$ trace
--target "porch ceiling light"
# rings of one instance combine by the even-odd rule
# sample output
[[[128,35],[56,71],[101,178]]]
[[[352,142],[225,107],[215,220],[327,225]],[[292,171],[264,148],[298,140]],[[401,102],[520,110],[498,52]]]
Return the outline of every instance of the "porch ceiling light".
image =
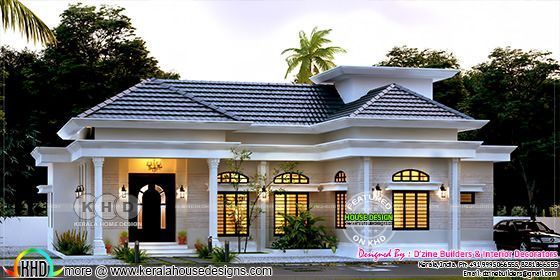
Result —
[[[445,199],[449,196],[448,195],[447,189],[443,184],[440,186],[439,193],[440,198]]]
[[[185,198],[185,193],[186,193],[185,189],[183,185],[181,185],[179,189],[179,198],[183,198],[181,199]]]
[[[75,197],[78,198],[82,196],[84,189],[83,185],[78,185],[75,190]]]
[[[382,189],[378,183],[374,188],[374,195],[377,197],[381,196],[382,192]]]
[[[163,166],[161,160],[158,160],[154,159],[150,161],[147,161],[146,165],[150,171],[154,172],[154,173],[158,171],[163,168]]]
[[[127,196],[127,190],[124,184],[123,183],[121,190],[120,189],[120,194],[121,198],[125,199]]]

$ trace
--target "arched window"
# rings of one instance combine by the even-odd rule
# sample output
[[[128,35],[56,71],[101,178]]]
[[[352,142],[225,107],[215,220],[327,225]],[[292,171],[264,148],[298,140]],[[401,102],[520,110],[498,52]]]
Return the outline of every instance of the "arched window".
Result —
[[[339,171],[335,174],[334,181],[334,182],[339,183],[345,183],[347,179],[346,173],[343,171]]]
[[[236,184],[234,183],[242,184],[246,184],[250,181],[249,180],[248,176],[245,175],[237,172],[230,171],[226,171],[218,174],[217,179],[219,184]]]
[[[429,175],[426,173],[422,171],[413,169],[406,169],[395,173],[392,177],[392,181],[397,182],[429,182],[430,180]]]
[[[155,191],[159,193],[160,197],[160,228],[165,230],[166,226],[166,196],[164,190],[160,186],[156,185],[154,187]],[[138,195],[137,204],[137,209],[138,213],[137,220],[137,228],[142,230],[142,221],[143,217],[142,213],[143,203],[143,198],[144,194],[148,189],[149,185],[144,185],[140,190]]]
[[[294,172],[287,172],[276,176],[273,181],[276,184],[308,184],[310,179],[306,176],[302,174]]]

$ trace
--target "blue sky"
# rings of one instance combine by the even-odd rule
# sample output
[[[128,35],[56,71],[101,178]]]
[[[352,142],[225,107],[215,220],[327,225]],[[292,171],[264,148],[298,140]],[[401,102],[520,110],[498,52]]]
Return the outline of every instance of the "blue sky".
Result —
[[[371,65],[381,60],[390,48],[399,45],[407,45],[412,47],[444,49],[455,53],[464,69],[470,67],[484,60],[494,47],[508,45],[516,48],[550,50],[558,60],[560,52],[560,1],[360,1],[356,0],[342,1],[176,1],[167,0],[102,1],[84,1],[96,5],[103,4],[118,5],[126,8],[126,14],[131,17],[139,35],[146,40],[152,55],[158,59],[163,69],[179,72],[184,79],[260,81],[284,81],[285,62],[280,53],[283,49],[297,45],[297,34],[299,30],[310,31],[314,26],[333,29],[331,38],[335,44],[343,47],[349,52],[338,56],[335,62],[340,65]],[[56,0],[21,0],[51,26],[56,26],[59,20],[58,15],[70,4],[78,1]],[[9,44],[17,48],[35,47],[26,43],[16,34],[0,32],[0,43]]]

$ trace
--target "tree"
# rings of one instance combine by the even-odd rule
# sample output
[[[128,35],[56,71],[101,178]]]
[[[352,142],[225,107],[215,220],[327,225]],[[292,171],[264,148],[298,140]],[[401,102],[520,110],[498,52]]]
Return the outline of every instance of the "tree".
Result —
[[[299,69],[295,77],[295,83],[312,83],[309,78],[321,72],[336,67],[333,61],[335,54],[347,52],[343,48],[335,46],[325,46],[332,42],[327,37],[332,30],[333,29],[319,30],[315,27],[308,38],[307,34],[303,31],[299,31],[299,48],[291,48],[285,49],[282,53],[282,55],[289,54],[286,60],[288,67],[284,78],[287,78],[290,73],[299,67]]]
[[[423,68],[432,68],[455,69],[459,69],[460,65],[454,54],[443,50],[425,49],[422,50],[405,46],[395,47],[388,52],[385,60],[377,64],[381,66],[408,67]],[[438,82],[434,84],[434,99],[450,107],[461,109],[462,107],[461,102],[467,94],[463,82],[463,77],[461,73],[457,73],[453,78]]]
[[[259,200],[263,197],[268,197],[272,192],[273,179],[279,174],[285,172],[292,172],[300,174],[303,172],[296,170],[297,163],[293,162],[284,162],[278,168],[274,168],[269,175],[258,173],[251,177],[248,183],[242,186],[251,194],[247,202],[249,205],[246,215],[238,215],[246,211],[244,209],[240,209],[241,205],[236,205],[234,209],[234,225],[236,233],[240,232],[244,223],[249,227],[255,221],[258,216],[263,214],[264,210],[259,207]],[[232,149],[232,158],[227,161],[228,169],[237,174],[243,173],[243,167],[245,162],[251,158],[252,152],[245,150]],[[232,187],[236,192],[240,190],[241,184],[236,180],[232,180]],[[249,239],[249,235],[246,235],[244,239],[243,251],[246,252]],[[241,235],[238,234],[238,252],[241,252]]]
[[[8,159],[17,159],[18,164],[6,164],[6,186],[17,186],[16,197],[17,201],[34,200],[36,192],[35,186],[44,182],[44,174],[38,173],[33,160],[29,153],[36,145],[65,146],[69,144],[59,138],[56,133],[69,119],[146,78],[178,78],[178,74],[165,72],[159,68],[157,60],[150,55],[143,40],[137,36],[129,18],[124,15],[124,9],[116,7],[97,7],[78,4],[69,6],[61,15],[61,22],[55,29],[57,44],[48,45],[43,52],[15,51],[5,48],[0,49],[0,55],[7,73],[6,86],[6,131],[4,135],[7,145],[4,151]],[[22,213],[21,207],[17,203],[15,212]],[[33,203],[27,203],[31,209]]]
[[[496,171],[496,193],[512,205],[520,201],[519,195],[508,197],[517,188],[526,189],[529,212],[534,218],[537,206],[543,207],[552,204],[554,184],[554,119],[554,87],[558,82],[560,64],[551,57],[551,53],[533,50],[527,51],[508,47],[494,49],[489,56],[489,60],[474,67],[466,76],[465,83],[469,93],[464,103],[467,113],[475,118],[492,120],[480,130],[467,133],[464,138],[483,140],[485,144],[516,145],[517,149],[513,154],[511,163],[499,165]]]
[[[20,30],[28,41],[38,42],[45,45],[51,43],[55,43],[55,38],[54,34],[42,20],[18,0],[0,0],[0,12],[2,15],[2,22],[4,30],[10,29],[13,30]]]

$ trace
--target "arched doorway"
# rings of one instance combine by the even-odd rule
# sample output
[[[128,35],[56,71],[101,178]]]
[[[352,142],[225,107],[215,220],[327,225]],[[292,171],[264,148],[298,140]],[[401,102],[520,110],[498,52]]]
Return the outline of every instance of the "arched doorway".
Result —
[[[137,210],[137,216],[128,220],[133,223],[129,227],[129,238],[132,242],[136,240],[146,242],[154,242],[175,241],[174,227],[175,223],[175,194],[174,190],[175,180],[174,174],[129,174],[130,194],[136,195],[138,199]]]

